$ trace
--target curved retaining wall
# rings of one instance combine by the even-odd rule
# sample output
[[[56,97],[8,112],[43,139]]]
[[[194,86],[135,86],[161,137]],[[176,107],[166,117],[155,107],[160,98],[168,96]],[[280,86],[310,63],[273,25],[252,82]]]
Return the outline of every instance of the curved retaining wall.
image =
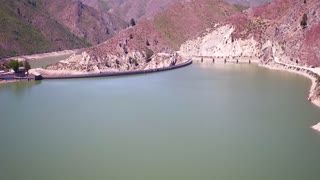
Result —
[[[260,59],[258,57],[248,56],[192,56],[189,58],[192,58],[194,63],[205,63],[210,64],[208,63],[215,64],[215,63],[222,64],[230,63],[239,64],[247,64],[256,63],[260,63]]]
[[[298,67],[293,65],[289,65],[281,62],[278,62],[276,63],[286,69],[291,70],[297,71],[299,72],[303,72],[313,77],[318,81],[320,80],[320,76],[316,73],[311,70],[307,69],[303,67]]]
[[[192,60],[189,60],[185,62],[174,66],[160,68],[154,69],[144,70],[130,71],[122,72],[106,73],[92,74],[74,75],[70,75],[52,76],[45,76],[47,75],[42,76],[42,79],[66,79],[85,78],[90,78],[103,77],[120,76],[131,75],[140,74],[153,73],[158,72],[171,70],[181,68],[192,64]]]
[[[312,81],[314,81],[311,89],[310,92],[308,100],[314,103],[315,105],[320,106],[320,85],[320,75],[315,72],[314,72],[311,70],[303,67],[299,67],[294,65],[291,65],[280,62],[276,62],[276,65],[280,66],[283,69],[299,72],[305,75],[307,75],[315,79]]]

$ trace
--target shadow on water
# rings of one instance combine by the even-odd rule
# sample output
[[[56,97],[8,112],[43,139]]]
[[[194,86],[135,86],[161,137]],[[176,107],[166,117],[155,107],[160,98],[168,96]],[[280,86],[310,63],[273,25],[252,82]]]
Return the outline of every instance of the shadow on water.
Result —
[[[17,82],[14,82],[6,84],[4,84],[0,85],[0,91],[5,92],[5,91],[7,92],[14,93],[16,95],[21,95],[26,92],[27,92],[36,86],[40,85],[43,82],[39,81],[21,81]]]

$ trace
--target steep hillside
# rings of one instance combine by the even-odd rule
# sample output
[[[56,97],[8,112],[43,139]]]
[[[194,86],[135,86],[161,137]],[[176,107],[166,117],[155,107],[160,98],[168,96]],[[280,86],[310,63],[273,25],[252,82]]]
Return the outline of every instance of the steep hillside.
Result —
[[[83,0],[81,1],[90,6],[103,11],[107,11],[129,22],[132,17],[137,20],[143,17],[148,18],[153,16],[166,9],[172,5],[179,2],[193,2],[189,0],[121,0],[123,1],[115,0]],[[225,0],[225,2],[238,5],[240,9],[245,9],[245,7],[254,7],[262,5],[272,1],[273,0]],[[192,1],[195,2],[197,1]]]
[[[273,51],[285,61],[292,63],[298,63],[301,65],[320,66],[320,59],[319,48],[320,38],[316,35],[319,31],[320,1],[316,0],[307,0],[305,4],[303,0],[278,0],[268,5],[262,6],[246,13],[247,21],[247,25],[238,23],[238,17],[235,17],[229,21],[237,28],[234,34],[235,37],[246,38],[253,36],[261,44],[267,43],[269,40],[273,45]],[[301,25],[303,16],[306,16],[306,22],[305,26]]]
[[[12,1],[0,0],[1,5],[0,10],[0,57],[14,56],[21,54],[27,54],[39,52],[44,52],[52,50],[56,50],[70,48],[75,48],[84,47],[87,45],[82,41],[75,37],[65,28],[60,24],[53,20],[45,13],[41,9],[41,4],[37,1],[26,1],[22,0],[18,1]]]
[[[204,32],[208,28],[213,27],[215,23],[222,21],[231,15],[239,12],[238,9],[233,6],[227,4],[220,0],[197,0],[195,1],[176,3],[152,18],[139,21],[137,25],[126,30],[115,36],[115,37],[96,47],[90,48],[88,50],[94,49],[93,52],[100,51],[104,53],[118,53],[112,49],[119,49],[115,47],[124,48],[119,44],[126,44],[126,49],[131,50],[139,50],[148,48],[156,52],[160,52],[166,50],[177,50],[183,42],[190,38],[196,37]]]
[[[12,1],[0,0],[0,58],[3,57],[14,56],[24,54],[31,54],[35,53],[87,47],[91,44],[95,45],[110,38],[111,37],[126,26],[124,22],[109,14],[97,11],[75,0],[20,0]]]
[[[225,62],[230,61],[238,62],[243,61],[249,62],[254,59],[260,60],[261,64],[270,68],[283,69],[304,74],[312,79],[312,86],[309,97],[310,101],[319,106],[320,106],[320,48],[320,0],[276,0],[270,4],[245,11],[244,13],[233,16],[224,22],[218,25],[209,32],[202,36],[187,42],[181,46],[180,51],[181,55],[185,56],[198,58],[199,56],[203,58],[210,59],[210,62],[221,59]]]
[[[112,14],[113,14],[129,22],[131,18],[133,18],[137,20],[141,18],[142,17],[151,17],[161,11],[165,9],[171,5],[178,2],[185,1],[183,0],[125,0],[121,1],[117,0],[82,0],[84,3],[96,9],[105,10]]]
[[[228,17],[233,14],[238,13],[238,9],[220,0],[198,0],[194,1],[186,2],[182,3],[178,3],[172,6],[168,9],[162,12],[155,16],[153,20],[155,25],[162,36],[166,41],[173,49],[178,50],[181,44],[187,40],[191,38],[196,37],[202,34],[207,28],[211,28],[217,23],[222,21]]]
[[[98,44],[108,39],[121,30],[125,28],[128,25],[122,20],[109,13],[101,11],[100,12],[93,8],[85,5],[81,1],[73,0],[48,0],[43,2],[43,7],[49,14],[53,18],[58,22],[66,27],[71,33],[80,38],[93,45]]]
[[[160,63],[158,53],[174,54],[173,52],[179,49],[180,45],[188,39],[193,38],[206,31],[207,28],[213,27],[215,23],[224,20],[231,15],[239,12],[237,8],[220,0],[197,0],[195,1],[181,2],[173,5],[153,18],[149,19],[140,20],[136,26],[128,28],[109,40],[97,46],[85,49],[64,62],[48,67],[51,70],[67,70],[87,72],[112,71],[122,71],[134,69],[162,67],[171,63]]]
[[[318,35],[320,24],[320,1],[316,0],[307,0],[305,4],[303,0],[276,0],[270,4],[248,10],[244,13],[233,16],[206,35],[196,40],[190,41],[182,46],[181,50],[187,55],[195,55],[200,56],[203,54],[214,56],[230,56],[230,52],[237,52],[235,56],[257,56],[262,57],[265,63],[272,62],[274,57],[280,58],[281,60],[290,63],[311,66],[320,66],[320,56],[319,52],[320,48],[320,39]],[[207,40],[213,38],[218,39],[223,36],[220,42]],[[306,16],[305,25],[303,25],[303,16]]]

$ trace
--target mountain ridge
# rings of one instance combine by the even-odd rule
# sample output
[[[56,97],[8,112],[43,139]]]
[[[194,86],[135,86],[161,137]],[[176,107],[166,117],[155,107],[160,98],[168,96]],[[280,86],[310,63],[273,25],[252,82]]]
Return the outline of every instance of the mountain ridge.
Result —
[[[109,39],[121,31],[130,26],[130,21],[132,18],[138,21],[145,19],[151,18],[177,4],[185,2],[197,2],[193,0],[125,0],[123,1],[111,0],[21,0],[1,0],[0,15],[2,29],[0,31],[0,58],[9,57],[21,55],[57,51],[69,49],[77,49],[99,44]],[[179,43],[175,45],[176,50],[185,38],[181,38]],[[246,7],[238,6],[238,9],[242,10]],[[166,30],[169,34],[174,35],[170,30]],[[177,35],[174,41],[178,40]],[[176,43],[172,41],[171,45]],[[260,0],[253,0],[258,2]]]
[[[47,69],[52,70],[68,69],[72,71],[90,72],[111,71],[122,71],[139,69],[144,68],[159,68],[172,63],[163,63],[158,59],[162,59],[157,55],[163,53],[175,58],[174,51],[179,49],[180,45],[186,40],[197,36],[201,33],[205,32],[206,28],[213,27],[215,22],[219,22],[225,19],[230,15],[240,12],[235,6],[226,3],[221,0],[197,0],[177,3],[171,6],[167,9],[152,18],[139,20],[136,25],[120,32],[120,33],[105,42],[93,47],[88,48],[81,51],[62,63],[49,66]]]

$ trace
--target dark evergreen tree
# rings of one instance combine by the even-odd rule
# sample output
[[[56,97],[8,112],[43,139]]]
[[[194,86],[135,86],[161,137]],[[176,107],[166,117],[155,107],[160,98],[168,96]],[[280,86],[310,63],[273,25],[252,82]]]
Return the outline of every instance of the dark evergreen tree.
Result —
[[[304,14],[300,23],[300,24],[304,30],[307,26],[307,23],[308,19],[307,14]]]
[[[130,21],[131,26],[135,26],[136,24],[136,23],[133,17]]]

